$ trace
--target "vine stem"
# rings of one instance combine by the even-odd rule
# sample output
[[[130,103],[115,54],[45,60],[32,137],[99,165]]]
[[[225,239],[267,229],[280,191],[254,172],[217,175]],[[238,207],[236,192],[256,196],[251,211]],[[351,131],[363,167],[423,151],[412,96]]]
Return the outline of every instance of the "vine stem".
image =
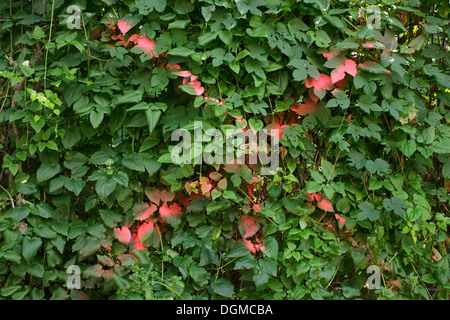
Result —
[[[157,281],[153,281],[153,283],[161,285],[165,287],[174,293],[183,300],[185,299],[176,291],[172,288],[161,282]]]
[[[163,245],[162,238],[159,228],[157,227],[156,229],[158,233],[159,238],[161,246],[161,251],[164,256],[164,254],[164,250]],[[163,258],[161,262],[161,275],[163,281],[164,279],[164,257]]]
[[[1,184],[0,186],[7,194],[11,202],[11,206],[14,210],[15,207],[14,200],[11,195],[6,188],[4,188]]]
[[[47,71],[48,56],[48,52],[49,50],[47,45],[51,42],[52,30],[53,26],[54,12],[54,6],[55,0],[52,0],[52,5],[51,16],[50,25],[49,38],[48,42],[46,46],[45,64],[44,75],[44,89],[46,89]]]

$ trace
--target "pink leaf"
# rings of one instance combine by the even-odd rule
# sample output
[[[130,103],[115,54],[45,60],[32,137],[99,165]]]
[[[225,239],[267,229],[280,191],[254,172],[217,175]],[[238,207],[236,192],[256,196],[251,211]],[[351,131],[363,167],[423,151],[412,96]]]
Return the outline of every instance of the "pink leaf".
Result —
[[[142,221],[149,218],[153,213],[157,211],[157,206],[154,204],[142,203],[135,205],[135,206],[133,210],[134,215],[136,220]]]
[[[343,217],[338,214],[335,214],[335,218],[339,221],[337,222],[342,225],[345,224],[346,220],[347,219]]]
[[[137,258],[134,255],[130,254],[120,254],[116,257],[121,261],[122,264],[126,259],[132,259],[137,262],[138,262]]]
[[[167,64],[166,67],[169,71],[174,72],[175,72],[181,69],[181,66],[177,65],[175,65]]]
[[[273,122],[268,126],[267,127],[267,131],[268,129],[270,133],[272,129],[273,130],[276,130],[278,133],[279,138],[281,139],[283,135],[283,130],[289,125],[282,123],[281,119],[275,118]]]
[[[156,189],[154,189],[146,188],[145,192],[150,201],[151,201],[158,206],[160,205],[161,199],[161,194],[160,190]]]
[[[308,98],[305,98],[303,103],[300,106],[297,102],[290,106],[292,107],[290,109],[295,112],[299,115],[301,116],[305,116],[310,114],[315,113],[319,110],[319,105],[313,101]]]
[[[174,203],[169,206],[165,203],[161,208],[160,206],[159,212],[161,219],[165,222],[175,227],[176,226],[180,223],[182,214],[181,207],[176,203]]]
[[[356,76],[357,70],[355,61],[354,61],[350,59],[345,59],[343,64],[342,64],[333,70],[331,72],[331,80],[333,84],[345,78],[345,73],[352,75],[354,77]]]
[[[191,76],[192,74],[188,71],[180,71],[176,73],[178,76],[187,78]]]
[[[118,27],[122,34],[125,35],[132,27],[132,26],[128,21],[124,20],[119,20],[118,23]]]
[[[315,200],[319,202],[321,201],[322,197],[320,194],[315,193],[309,194],[311,193],[307,193],[307,197],[311,200],[309,201],[313,201]]]
[[[367,49],[371,49],[375,48],[375,44],[377,43],[365,43],[364,42],[363,47]]]
[[[137,234],[134,234],[133,237],[132,245],[131,246],[132,248],[130,249],[131,251],[136,250],[143,250],[147,249],[141,242]]]
[[[137,235],[137,239],[139,243],[143,244],[147,241],[146,240],[150,239],[150,244],[153,245],[157,244],[159,240],[156,229],[155,224],[151,222],[145,222],[138,228]]]
[[[121,229],[119,228],[114,228],[114,237],[120,242],[124,244],[128,244],[131,240],[131,233],[128,227],[122,227]]]
[[[140,35],[138,34],[132,34],[134,35],[130,36],[128,40],[125,44],[126,47],[130,45],[132,43],[134,43],[139,39]]]
[[[323,56],[328,60],[329,60],[338,55],[339,54],[334,52],[331,52],[327,53],[322,53]]]
[[[262,208],[260,205],[256,204],[253,205],[253,209],[255,212],[259,212]]]
[[[213,186],[208,182],[206,182],[201,184],[201,188],[202,194],[206,194],[205,195],[209,193]]]
[[[155,43],[154,41],[150,39],[146,36],[141,36],[140,38],[136,40],[136,46],[140,48],[146,53],[151,53],[152,55],[152,57],[154,57]]]
[[[253,236],[254,235],[258,232],[260,228],[259,223],[259,219],[255,217],[243,216],[241,216],[241,217],[238,224],[238,228],[240,232],[244,239],[246,239]]]
[[[247,249],[253,253],[257,253],[255,252],[257,251],[255,245],[249,240],[244,240],[245,245]]]
[[[317,204],[318,207],[323,210],[327,212],[334,212],[334,210],[331,203],[327,200],[325,199],[321,199]]]
[[[165,203],[166,203],[174,200],[175,194],[170,191],[166,190],[164,190],[160,192],[160,197],[162,202]]]
[[[192,81],[187,84],[191,86],[192,86],[197,96],[199,96],[203,94],[204,92],[204,87],[202,87],[200,82],[198,81]]]
[[[332,82],[331,78],[327,75],[324,74],[320,74],[319,78],[317,79],[310,77],[305,80],[305,86],[308,88],[314,88],[314,92],[317,96],[321,98],[325,95],[325,91],[328,90],[332,89]]]

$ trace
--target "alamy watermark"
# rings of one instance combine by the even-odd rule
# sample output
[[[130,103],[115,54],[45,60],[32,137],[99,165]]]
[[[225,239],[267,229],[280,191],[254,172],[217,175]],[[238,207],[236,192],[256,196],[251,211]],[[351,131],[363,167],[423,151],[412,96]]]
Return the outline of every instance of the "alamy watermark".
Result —
[[[243,129],[226,129],[224,134],[220,129],[212,128],[203,131],[203,126],[201,121],[195,121],[194,126],[193,135],[188,129],[178,129],[173,132],[171,137],[171,141],[181,141],[171,149],[171,159],[173,163],[178,165],[189,164],[202,164],[203,162],[210,165],[219,164],[248,164],[252,165],[261,164],[261,175],[274,175],[279,165],[279,145],[280,129],[274,129],[269,130],[263,129],[257,131],[251,128],[244,131]]]
[[[366,281],[366,285],[369,290],[377,290],[381,288],[381,274],[380,267],[379,267],[375,265],[370,265],[367,269],[367,273],[368,277]]]
[[[81,289],[81,270],[79,266],[75,265],[71,265],[67,268],[66,273],[70,274],[70,275],[66,281],[66,285],[69,290],[77,289],[77,290]]]
[[[381,27],[381,12],[380,7],[375,5],[372,5],[367,8],[367,12],[369,15],[367,21],[367,27],[370,29],[374,29],[379,30]]]
[[[81,29],[81,12],[82,12],[81,8],[77,5],[71,5],[67,8],[66,13],[70,15],[67,20],[67,27],[70,29]]]

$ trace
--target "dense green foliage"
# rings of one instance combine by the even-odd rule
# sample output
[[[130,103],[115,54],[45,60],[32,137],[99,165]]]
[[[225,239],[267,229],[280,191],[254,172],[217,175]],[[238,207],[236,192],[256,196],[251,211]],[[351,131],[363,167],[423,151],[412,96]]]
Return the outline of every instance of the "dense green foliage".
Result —
[[[431,0],[344,1],[340,0],[218,0],[32,1],[14,1],[9,17],[9,1],[0,0],[2,11],[0,64],[0,298],[9,299],[448,299],[450,274],[448,250],[450,154],[448,47],[449,31],[448,2]],[[244,129],[280,128],[280,168],[276,175],[261,175],[259,165],[176,165],[170,157],[172,132],[179,128],[194,130],[194,121],[202,121],[203,130],[235,128]],[[79,290],[65,289],[70,265],[80,266],[82,286]],[[365,285],[370,264],[381,269],[381,288],[371,291]],[[69,5],[81,7],[80,29],[67,28],[73,14],[66,12]]]

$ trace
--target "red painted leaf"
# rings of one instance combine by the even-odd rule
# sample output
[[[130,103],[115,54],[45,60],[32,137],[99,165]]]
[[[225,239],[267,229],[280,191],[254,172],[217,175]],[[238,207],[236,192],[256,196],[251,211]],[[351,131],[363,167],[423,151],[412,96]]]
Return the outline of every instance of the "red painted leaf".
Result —
[[[277,116],[270,125],[268,125],[266,129],[270,131],[268,132],[271,132],[271,130],[277,130],[278,134],[278,136],[281,140],[283,134],[283,130],[289,125],[283,123]]]
[[[377,43],[373,43],[374,42],[370,43],[365,43],[364,42],[363,47],[367,49],[371,49],[375,48],[375,44]]]
[[[345,59],[342,64],[338,66],[333,70],[331,72],[331,80],[333,84],[339,81],[344,79],[346,73],[353,76],[354,77],[356,76],[357,70],[355,61],[354,61],[350,59]]]
[[[136,41],[136,46],[142,49],[145,53],[149,54],[150,52],[152,55],[152,57],[155,57],[154,53],[155,47],[155,42],[146,36],[140,36]]]
[[[157,227],[153,222],[145,222],[138,228],[137,235],[137,239],[139,243],[146,247],[158,247],[160,243]]]
[[[160,198],[163,203],[166,203],[174,200],[175,194],[168,190],[163,190],[161,191],[160,192]]]
[[[165,222],[175,227],[181,222],[182,211],[181,208],[177,203],[174,203],[170,205],[164,204],[161,208],[160,206],[159,212],[161,219]]]
[[[141,203],[140,204],[136,204],[133,209],[133,213],[135,218],[135,220],[142,221],[149,218],[149,217],[153,215],[153,213],[157,211],[157,207],[155,204]]]
[[[200,82],[198,81],[192,81],[188,83],[194,90],[196,95],[199,96],[203,94],[204,92],[204,87],[202,87]]]
[[[176,74],[181,77],[183,77],[188,78],[192,76],[192,74],[188,71],[178,71]]]
[[[302,104],[294,103],[291,107],[290,109],[298,114],[298,115],[303,116],[316,113],[319,109],[319,105],[310,99],[309,98],[305,98]]]
[[[145,193],[149,200],[151,201],[158,206],[160,205],[161,201],[161,194],[160,190],[156,189],[146,188],[145,191]]]
[[[322,200],[322,196],[319,194],[315,193],[309,194],[311,193],[307,193],[307,197],[311,200],[309,201],[314,201],[314,200],[318,201],[318,202]]]
[[[170,72],[175,72],[181,69],[181,66],[177,65],[167,64],[166,66],[167,70],[172,71]]]
[[[155,227],[153,223],[151,222],[144,222],[138,229],[137,235],[139,240],[141,243],[145,241],[150,235],[152,233],[155,231]]]
[[[265,246],[261,245],[261,240],[259,239],[255,239],[255,242],[257,243],[253,243],[252,241],[244,239],[244,243],[247,249],[253,253],[255,253],[258,251],[263,251],[265,248]]]
[[[126,46],[126,47],[133,43],[134,43],[139,39],[140,35],[138,34],[133,34],[133,35],[129,37],[128,41],[123,45]]]
[[[119,29],[124,36],[132,27],[132,25],[126,20],[119,20],[117,24]]]
[[[114,237],[120,242],[124,244],[128,244],[131,240],[131,233],[128,227],[123,227],[121,228],[114,228]]]
[[[138,262],[137,258],[134,255],[130,254],[120,254],[116,257],[121,261],[122,264],[126,259],[132,259],[136,262]]]
[[[243,240],[247,249],[253,253],[257,253],[255,252],[257,251],[255,245],[249,240]]]
[[[253,236],[259,231],[260,227],[259,222],[259,218],[255,217],[243,216],[242,215],[238,223],[238,228],[243,238],[246,239]]]
[[[319,98],[323,98],[326,92],[326,90],[331,90],[333,86],[331,78],[327,75],[323,74],[320,74],[319,78],[317,79],[310,77],[305,80],[305,86],[308,88],[313,88],[314,90],[314,94],[318,96]]]
[[[329,60],[338,55],[338,53],[334,52],[331,52],[327,53],[322,53],[323,56],[328,60]]]
[[[341,225],[345,224],[346,220],[347,219],[343,217],[338,214],[335,214],[335,217],[340,225]]]
[[[318,201],[317,206],[321,209],[327,212],[334,212],[333,206],[332,205],[328,200],[324,199]]]
[[[136,250],[146,250],[147,248],[143,245],[139,239],[139,238],[137,234],[133,234],[133,239],[131,245],[131,251]]]

